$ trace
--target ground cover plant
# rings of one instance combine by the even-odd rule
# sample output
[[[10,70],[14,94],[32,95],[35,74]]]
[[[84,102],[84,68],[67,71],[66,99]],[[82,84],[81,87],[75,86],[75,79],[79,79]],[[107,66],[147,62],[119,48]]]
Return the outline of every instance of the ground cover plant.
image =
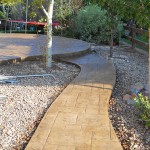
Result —
[[[140,116],[145,123],[145,126],[150,127],[150,102],[147,96],[143,96],[141,93],[137,95],[139,96],[135,98],[136,104],[135,105],[138,109],[139,107],[140,112]]]

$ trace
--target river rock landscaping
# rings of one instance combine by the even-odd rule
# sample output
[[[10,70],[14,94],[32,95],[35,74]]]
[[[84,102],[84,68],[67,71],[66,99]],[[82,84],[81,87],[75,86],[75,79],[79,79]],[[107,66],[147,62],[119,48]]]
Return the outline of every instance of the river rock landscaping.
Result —
[[[34,62],[23,62],[16,64],[4,65],[0,67],[0,75],[11,76],[22,75],[45,74],[51,74],[51,76],[39,77],[33,77],[17,78],[17,82],[11,83],[0,83],[0,96],[1,94],[0,101],[0,150],[17,150],[24,149],[24,147],[29,140],[44,114],[48,108],[55,99],[73,78],[79,73],[80,69],[73,65],[56,62],[53,62],[52,68],[48,68],[41,62],[32,61]]]
[[[128,103],[127,101],[135,96],[130,92],[134,90],[140,88],[140,90],[144,88],[145,91],[147,86],[148,80],[148,53],[147,55],[142,53],[140,53],[134,50],[129,46],[124,44],[119,46],[114,47],[113,53],[113,57],[111,59],[116,69],[116,84],[113,91],[112,96],[110,100],[109,111],[109,116],[111,120],[112,124],[121,143],[124,150],[149,150],[150,148],[150,128],[146,127],[143,121],[139,116],[140,113],[133,103]],[[101,57],[108,59],[109,53],[109,46],[96,46],[95,49],[96,53]]]

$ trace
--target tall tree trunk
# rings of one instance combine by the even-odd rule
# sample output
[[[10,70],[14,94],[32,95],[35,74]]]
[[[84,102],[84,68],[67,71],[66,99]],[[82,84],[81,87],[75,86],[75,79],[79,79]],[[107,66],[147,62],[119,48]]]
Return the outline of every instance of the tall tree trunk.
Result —
[[[112,57],[113,53],[113,39],[114,35],[113,28],[111,28],[111,32],[110,45],[110,57]]]
[[[46,56],[46,65],[47,67],[51,67],[52,65],[52,20],[49,18],[47,18],[47,27],[48,25],[47,29],[48,27],[47,32],[47,41]]]
[[[52,65],[52,22],[53,12],[54,0],[50,0],[50,2],[48,10],[47,23],[48,27],[47,34],[47,54],[46,57],[47,55],[46,62],[47,67],[51,67]]]
[[[149,99],[150,97],[150,26],[148,30],[149,38],[149,58],[148,56],[149,60],[149,70],[148,68],[149,72],[149,75],[148,79],[149,83],[148,82],[149,92]]]
[[[62,20],[63,14],[63,7],[64,3],[63,5],[63,0],[61,0],[61,13],[60,11],[61,15],[61,36],[63,36],[63,18]]]
[[[46,55],[46,65],[47,67],[51,67],[52,65],[52,22],[53,12],[54,0],[49,0],[49,2],[48,13],[42,5],[42,8],[47,17],[47,40]]]
[[[26,0],[26,19],[25,30],[25,34],[27,31],[27,27],[28,15],[28,0]]]
[[[6,11],[6,17],[5,28],[5,32],[6,34],[7,27],[7,23],[9,12],[9,8],[10,10],[9,4],[8,7]]]

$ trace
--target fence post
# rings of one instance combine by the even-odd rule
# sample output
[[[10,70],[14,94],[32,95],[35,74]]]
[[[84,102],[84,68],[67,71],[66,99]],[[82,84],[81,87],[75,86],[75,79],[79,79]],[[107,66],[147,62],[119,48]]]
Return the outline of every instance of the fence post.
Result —
[[[148,83],[148,95],[150,99],[150,26],[148,29],[149,41],[149,70]]]
[[[131,29],[132,33],[132,47],[134,50],[136,45],[134,40],[136,36],[136,31],[133,29],[137,26],[133,25],[132,25]]]

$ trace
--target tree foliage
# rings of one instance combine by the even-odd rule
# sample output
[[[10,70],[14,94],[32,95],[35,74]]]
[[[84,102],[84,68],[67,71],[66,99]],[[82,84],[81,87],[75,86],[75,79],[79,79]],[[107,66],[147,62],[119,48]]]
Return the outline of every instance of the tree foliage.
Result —
[[[5,14],[4,6],[0,6],[0,19],[5,19],[6,17],[6,12]]]
[[[82,8],[80,10],[77,14],[77,16],[75,22],[76,26],[75,27],[80,37],[80,39],[90,42],[102,43],[110,41],[109,40],[109,32],[110,28],[109,24],[109,20],[107,16],[107,12],[106,11],[101,9],[102,8],[96,5],[90,5]]]
[[[1,5],[3,9],[1,11],[0,9],[1,13],[0,11],[1,15],[1,17],[4,18],[6,18],[6,10],[4,9],[8,9],[5,7],[10,6],[8,7],[16,5],[18,3],[23,1],[21,0],[0,0],[0,5]]]
[[[130,19],[134,18],[139,25],[142,26],[149,27],[150,25],[150,1],[148,0],[133,0],[135,1],[127,0],[86,0],[90,3],[94,3],[98,4],[102,7],[105,8],[109,13],[110,11],[112,15],[116,15],[122,18],[129,19]]]
[[[11,6],[17,4],[17,3],[23,1],[21,0],[0,0],[0,4],[9,5]]]

